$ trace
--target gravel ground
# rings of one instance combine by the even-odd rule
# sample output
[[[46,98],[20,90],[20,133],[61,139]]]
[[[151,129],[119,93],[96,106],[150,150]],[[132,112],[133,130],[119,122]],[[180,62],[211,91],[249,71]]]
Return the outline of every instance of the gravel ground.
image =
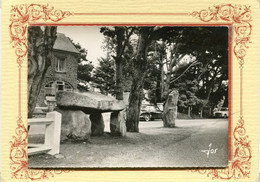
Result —
[[[176,128],[163,128],[161,120],[146,122],[139,122],[140,133],[127,133],[127,137],[114,137],[109,135],[109,123],[105,115],[106,132],[104,136],[96,137],[91,137],[90,141],[82,141],[77,143],[70,141],[61,144],[60,149],[61,155],[53,156],[46,154],[42,154],[30,156],[28,161],[29,167],[38,168],[78,168],[85,167],[90,168],[97,167],[101,168],[120,167],[128,168],[135,167],[186,167],[223,167],[227,166],[228,156],[228,119],[178,120],[176,122]],[[29,137],[29,142],[43,142],[43,134],[36,134],[33,128]],[[211,148],[217,152],[208,155],[200,150],[208,150],[211,143]]]

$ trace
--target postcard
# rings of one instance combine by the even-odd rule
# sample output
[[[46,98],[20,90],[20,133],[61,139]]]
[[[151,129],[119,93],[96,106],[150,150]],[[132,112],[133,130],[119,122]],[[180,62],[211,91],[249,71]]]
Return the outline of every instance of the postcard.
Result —
[[[101,181],[105,180],[118,181],[124,179],[128,181],[168,181],[174,179],[181,181],[218,181],[227,180],[258,181],[258,109],[259,89],[258,85],[259,29],[258,3],[256,1],[227,3],[205,1],[197,2],[150,2],[146,1],[104,2],[86,1],[70,2],[29,2],[23,3],[19,1],[3,2],[2,43],[2,126],[1,131],[2,145],[2,181],[18,180],[79,181]]]

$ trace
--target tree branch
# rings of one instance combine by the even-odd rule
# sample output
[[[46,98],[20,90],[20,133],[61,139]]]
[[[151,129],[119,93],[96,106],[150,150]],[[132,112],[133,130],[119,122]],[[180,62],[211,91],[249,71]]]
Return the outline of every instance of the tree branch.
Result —
[[[173,83],[183,76],[191,67],[197,63],[199,62],[197,61],[193,62],[190,66],[189,64],[188,68],[185,69],[183,73],[182,71],[182,74],[178,76],[178,77],[171,81],[170,83]]]

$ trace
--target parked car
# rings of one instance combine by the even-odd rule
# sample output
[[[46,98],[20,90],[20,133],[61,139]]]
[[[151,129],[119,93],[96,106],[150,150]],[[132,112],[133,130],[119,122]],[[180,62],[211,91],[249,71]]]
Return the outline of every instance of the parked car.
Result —
[[[148,121],[156,119],[162,119],[162,115],[163,111],[159,109],[160,108],[155,105],[142,105],[141,108],[140,119],[142,119],[146,121]]]
[[[224,107],[222,108],[218,111],[213,111],[213,117],[219,117],[228,118],[229,114],[229,112],[228,108]]]

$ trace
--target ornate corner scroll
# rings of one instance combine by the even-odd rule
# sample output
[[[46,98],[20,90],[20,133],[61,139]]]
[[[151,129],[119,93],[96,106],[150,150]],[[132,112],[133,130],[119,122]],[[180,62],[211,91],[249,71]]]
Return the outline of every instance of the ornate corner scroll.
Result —
[[[19,71],[19,76],[18,85],[19,83],[18,94],[19,98],[18,109],[17,126],[15,130],[15,134],[12,141],[10,141],[11,144],[10,155],[11,162],[10,166],[11,170],[12,178],[19,179],[28,179],[32,180],[47,179],[56,175],[54,174],[60,174],[65,172],[69,172],[69,170],[35,170],[27,168],[27,135],[28,137],[27,127],[24,122],[22,118],[21,111],[21,71],[23,62],[26,58],[27,52],[27,29],[30,24],[38,21],[53,22],[58,22],[72,15],[72,13],[68,11],[64,11],[56,9],[48,5],[32,4],[19,4],[11,7],[10,16],[10,20],[9,31],[11,40],[10,42],[15,51],[15,54],[17,57],[16,61],[18,65]]]
[[[207,174],[208,177],[212,177],[212,179],[223,179],[227,180],[232,179],[249,178],[250,171],[251,167],[251,163],[250,161],[252,157],[250,141],[246,132],[245,123],[243,116],[243,89],[242,85],[243,81],[243,66],[245,62],[246,50],[250,47],[247,45],[251,42],[250,39],[252,30],[252,26],[250,23],[252,19],[251,13],[250,6],[242,5],[238,5],[225,4],[221,5],[216,5],[200,11],[195,11],[190,14],[192,16],[199,19],[204,22],[210,22],[214,23],[218,22],[225,23],[232,23],[234,33],[232,42],[233,44],[232,50],[237,60],[240,67],[240,114],[239,119],[232,133],[233,145],[233,160],[229,162],[229,167],[226,169],[213,169],[191,170],[194,172],[198,172],[201,174]]]

